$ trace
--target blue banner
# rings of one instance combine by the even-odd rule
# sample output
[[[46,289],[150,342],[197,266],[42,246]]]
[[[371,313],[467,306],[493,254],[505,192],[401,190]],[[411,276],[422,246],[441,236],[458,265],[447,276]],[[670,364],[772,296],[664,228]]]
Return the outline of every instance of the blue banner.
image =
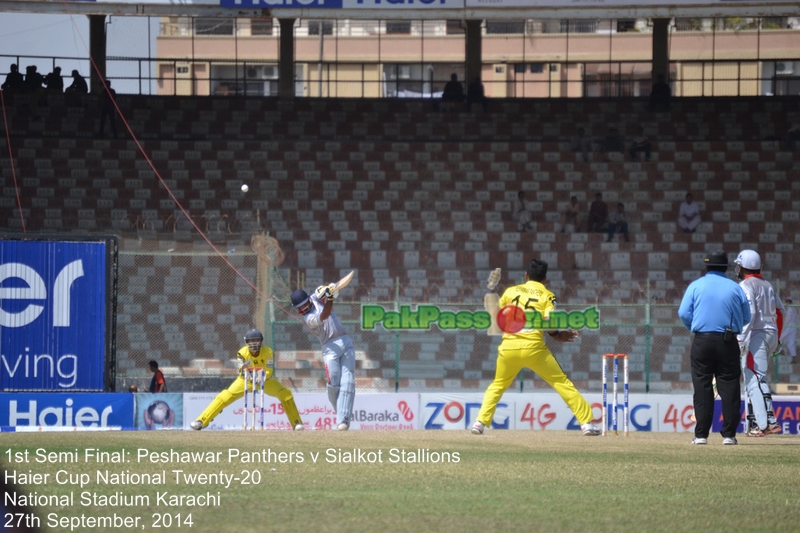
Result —
[[[779,399],[774,394],[773,399],[773,411],[782,430],[781,434],[791,434],[796,435],[800,434],[800,397],[796,400],[789,400]],[[714,405],[714,416],[711,431],[716,432],[721,431],[723,421],[722,417],[721,400],[717,398]],[[741,436],[745,431],[745,404],[743,400],[740,409],[740,424],[738,430]]]
[[[104,390],[107,282],[106,262],[107,246],[104,242],[10,241],[0,241],[0,390],[39,391]]]
[[[120,427],[125,428],[134,428],[134,395],[127,393],[122,394],[106,393],[1,393],[0,398],[0,427],[17,427],[22,426],[52,428],[64,427],[91,428]]]

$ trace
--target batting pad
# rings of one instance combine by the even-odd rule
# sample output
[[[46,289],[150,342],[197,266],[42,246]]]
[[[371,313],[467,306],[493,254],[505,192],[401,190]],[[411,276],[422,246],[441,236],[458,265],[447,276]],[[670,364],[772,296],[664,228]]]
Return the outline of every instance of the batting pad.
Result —
[[[335,387],[328,385],[327,388],[327,392],[329,401],[334,409],[337,409],[338,404],[338,400],[340,392],[340,387]]]
[[[352,416],[354,402],[355,390],[354,376],[352,372],[343,371],[340,386],[340,392],[337,404],[337,423],[349,423]]]

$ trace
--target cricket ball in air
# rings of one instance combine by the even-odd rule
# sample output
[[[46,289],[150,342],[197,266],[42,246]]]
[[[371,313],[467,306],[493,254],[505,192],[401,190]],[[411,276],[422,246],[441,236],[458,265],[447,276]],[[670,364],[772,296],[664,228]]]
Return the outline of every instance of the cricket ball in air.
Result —
[[[241,191],[244,193],[246,193],[249,191],[249,187],[247,184],[243,184],[241,187]]]

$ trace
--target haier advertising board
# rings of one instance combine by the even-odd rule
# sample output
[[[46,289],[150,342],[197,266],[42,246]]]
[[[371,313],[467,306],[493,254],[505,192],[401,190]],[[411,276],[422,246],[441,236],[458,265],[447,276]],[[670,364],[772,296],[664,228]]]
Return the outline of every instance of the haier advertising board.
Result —
[[[0,391],[103,391],[113,387],[113,319],[117,245],[114,237],[77,240],[22,239],[5,236],[0,241]]]

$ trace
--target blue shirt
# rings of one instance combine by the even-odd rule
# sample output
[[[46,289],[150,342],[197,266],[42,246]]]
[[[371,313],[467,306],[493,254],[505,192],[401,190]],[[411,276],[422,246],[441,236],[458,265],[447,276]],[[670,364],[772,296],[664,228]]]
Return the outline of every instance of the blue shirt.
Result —
[[[724,273],[715,271],[708,271],[704,276],[690,284],[684,295],[678,311],[678,315],[685,326],[693,333],[724,332],[725,328],[730,327],[734,333],[741,333],[745,324],[750,323],[751,315],[749,305],[743,289],[735,282],[725,277]]]

